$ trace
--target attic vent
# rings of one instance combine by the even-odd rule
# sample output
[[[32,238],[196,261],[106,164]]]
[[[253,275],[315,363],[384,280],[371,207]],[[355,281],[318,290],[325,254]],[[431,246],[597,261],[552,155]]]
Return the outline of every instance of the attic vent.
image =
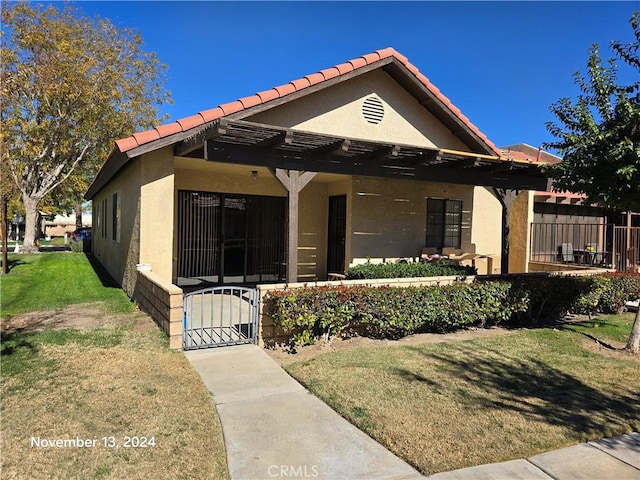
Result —
[[[363,101],[362,108],[362,114],[365,119],[368,123],[375,124],[379,124],[382,120],[384,116],[384,108],[381,100],[375,96],[370,96]]]

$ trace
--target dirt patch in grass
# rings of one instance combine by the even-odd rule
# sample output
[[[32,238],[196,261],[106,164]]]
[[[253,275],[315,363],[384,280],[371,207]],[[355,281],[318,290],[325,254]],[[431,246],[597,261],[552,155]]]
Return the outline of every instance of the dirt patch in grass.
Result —
[[[400,346],[454,342],[500,336],[512,334],[512,330],[495,327],[493,328],[475,328],[443,334],[431,333],[416,334],[402,338],[398,340],[378,339],[357,336],[343,339],[339,337],[330,343],[319,341],[312,345],[298,347],[294,350],[285,346],[279,346],[264,350],[280,365],[285,366],[295,362],[307,360],[322,354],[332,352],[364,347],[378,348],[379,347]]]
[[[38,311],[19,314],[9,317],[0,319],[1,331],[5,334],[19,332],[32,332],[42,330],[46,328],[57,329],[73,328],[78,329],[90,329],[117,324],[125,324],[132,321],[132,316],[119,314],[115,315],[105,314],[102,304],[98,302],[92,303],[71,305],[63,309],[55,310]],[[145,322],[139,322],[152,328],[154,323]]]
[[[223,438],[215,407],[206,388],[181,352],[169,350],[166,339],[148,316],[141,313],[105,316],[95,305],[71,307],[58,312],[41,312],[13,317],[3,326],[2,431],[0,442],[3,478],[32,479],[36,478],[139,479],[155,478],[162,479],[228,478]],[[92,441],[91,447],[38,447],[37,442],[43,440],[74,440],[78,438]]]
[[[640,363],[640,355],[636,355],[625,349],[627,343],[612,341],[602,341],[595,339],[584,339],[581,344],[586,350],[608,357],[637,362]]]

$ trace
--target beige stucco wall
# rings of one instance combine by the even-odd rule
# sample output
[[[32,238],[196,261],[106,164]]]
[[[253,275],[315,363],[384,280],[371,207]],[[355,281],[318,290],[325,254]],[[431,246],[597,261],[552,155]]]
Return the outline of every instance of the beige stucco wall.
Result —
[[[509,273],[523,273],[529,271],[528,262],[530,255],[530,238],[531,224],[533,221],[533,215],[534,192],[530,191],[523,191],[514,199],[511,209],[510,216],[509,239]]]
[[[136,282],[136,265],[138,261],[140,244],[139,240],[140,230],[140,180],[141,162],[133,162],[118,173],[93,199],[93,219],[94,231],[92,237],[92,251],[97,260],[104,266],[109,273],[122,287],[129,296],[133,295]],[[117,191],[120,199],[120,241],[113,241],[113,195]],[[102,213],[103,201],[107,198],[106,227],[106,236],[102,237],[102,219],[98,220],[97,216]]]
[[[266,169],[253,166],[238,166],[201,160],[176,159],[175,167],[176,171],[175,192],[179,190],[196,190],[223,193],[274,196],[286,196],[286,190],[278,180]],[[258,180],[253,180],[250,173],[255,169],[258,173]]]
[[[299,203],[300,209],[298,229],[298,281],[312,281],[326,278],[327,248],[328,196],[328,186],[324,183],[312,183],[305,187],[300,194]]]
[[[172,271],[173,233],[172,228],[167,228],[174,225],[174,160],[171,148],[166,148],[143,156],[140,160],[141,180],[140,203],[140,244],[139,263],[147,263],[152,265],[154,275],[166,282],[172,282]]]
[[[249,117],[247,120],[324,134],[390,143],[454,149],[468,151],[468,147],[456,137],[429,112],[411,95],[382,70],[375,70],[296,100]],[[371,124],[363,118],[361,111],[363,100],[371,95],[375,95],[382,101],[384,108],[384,119],[378,124]]]
[[[501,240],[499,224],[501,212],[499,203],[488,190],[480,187],[366,177],[333,176],[328,180],[319,176],[302,190],[300,197],[298,281],[312,281],[326,278],[328,202],[330,196],[347,195],[347,236],[345,248],[346,266],[367,261],[419,256],[425,245],[426,227],[426,199],[430,197],[463,200],[462,247],[458,252],[471,252],[499,256]],[[107,216],[107,239],[102,239],[97,228],[94,237],[94,253],[131,296],[135,292],[137,263],[150,263],[153,267],[154,275],[166,282],[175,281],[177,250],[176,233],[177,190],[198,190],[225,193],[278,196],[286,197],[286,190],[268,170],[258,168],[258,180],[251,179],[251,166],[242,167],[198,160],[175,159],[168,148],[144,156],[125,169],[94,200],[99,203],[106,194],[112,209],[112,193],[117,190],[121,197],[121,242],[111,241],[111,209]],[[499,258],[494,258],[494,268],[499,265]]]
[[[434,183],[409,180],[382,179],[369,177],[354,177],[352,188],[351,226],[348,230],[352,235],[348,260],[350,264],[361,263],[369,259],[373,261],[406,257],[419,257],[425,245],[426,237],[426,208],[427,198],[442,198],[463,201],[461,244],[461,251],[468,252],[476,250],[472,243],[472,213],[474,206],[474,187],[470,186]]]
[[[475,253],[492,257],[492,271],[487,273],[500,273],[500,268],[502,245],[502,231],[501,227],[502,217],[502,207],[499,201],[489,188],[481,187],[475,187],[473,195],[473,217],[471,241],[475,246]],[[488,266],[485,260],[484,267]],[[479,273],[482,273],[479,265]]]
[[[93,254],[121,286],[129,296],[134,297],[137,279],[136,264],[141,263],[152,264],[154,273],[165,281],[171,281],[171,258],[173,232],[167,226],[173,226],[173,157],[169,148],[144,155],[124,168],[93,198],[93,219],[94,229],[92,243]],[[120,241],[113,241],[113,195],[117,191],[120,199]],[[101,213],[104,198],[107,198],[106,237],[102,236],[102,219],[97,218]]]
[[[364,177],[334,176],[329,182],[319,176],[307,185],[300,195],[298,269],[298,280],[303,282],[326,278],[328,206],[329,196],[347,195],[347,235],[345,249],[345,267],[370,260],[378,261],[409,257],[419,257],[425,245],[426,229],[426,201],[428,197],[463,200],[462,245],[457,253],[473,253],[494,255],[494,272],[498,272],[501,241],[500,219],[501,209],[498,201],[486,188],[408,180],[400,180]],[[281,196],[286,197],[286,190],[268,170],[250,166],[241,167],[212,162],[194,162],[180,159],[176,163],[175,191],[182,190],[198,190],[222,193]],[[250,171],[258,168],[258,180],[251,180]]]

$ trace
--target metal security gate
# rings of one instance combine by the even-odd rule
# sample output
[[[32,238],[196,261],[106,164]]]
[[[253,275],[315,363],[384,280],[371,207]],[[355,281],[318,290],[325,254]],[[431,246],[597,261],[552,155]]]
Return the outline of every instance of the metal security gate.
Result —
[[[223,286],[198,290],[184,295],[183,342],[183,350],[188,350],[248,343],[257,343],[259,293],[257,289],[234,286]]]
[[[640,271],[640,227],[620,226],[616,226],[614,230],[613,255],[614,267],[619,271],[632,271],[636,272]]]

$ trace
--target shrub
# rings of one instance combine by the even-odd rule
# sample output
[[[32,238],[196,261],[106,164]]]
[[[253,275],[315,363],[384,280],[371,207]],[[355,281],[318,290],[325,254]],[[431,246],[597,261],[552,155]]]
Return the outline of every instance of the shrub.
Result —
[[[614,313],[620,311],[626,301],[636,298],[640,293],[640,274],[623,272],[587,276],[559,276],[543,277],[522,275],[511,279],[514,285],[511,294],[512,302],[524,302],[528,307],[513,317],[513,321],[529,324],[558,318],[568,313],[584,314],[601,313]]]
[[[418,332],[444,332],[472,326],[483,326],[516,323],[534,324],[542,320],[549,320],[568,313],[612,313],[618,311],[626,301],[640,297],[640,274],[618,273],[592,276],[515,276],[505,280],[477,280],[474,284],[458,283],[442,286],[389,287],[353,286],[327,286],[269,292],[265,298],[267,302],[267,313],[271,315],[275,323],[291,334],[296,344],[308,344],[323,336],[328,341],[349,329],[359,328],[365,335],[386,338],[398,338]]]
[[[428,277],[439,276],[467,276],[477,274],[477,269],[473,267],[460,265],[444,260],[438,260],[438,261],[426,263],[391,263],[373,264],[369,262],[351,267],[345,271],[346,279],[402,278]]]
[[[361,328],[369,336],[389,338],[398,338],[418,332],[444,332],[474,325],[482,326],[501,323],[509,319],[514,311],[523,308],[509,301],[510,284],[506,282],[486,282],[475,284],[454,284],[441,287],[435,286],[406,287],[328,286],[270,292],[266,298],[269,312],[275,323],[293,335],[294,341],[299,344],[306,344],[321,336],[328,340],[339,335],[347,328]]]

